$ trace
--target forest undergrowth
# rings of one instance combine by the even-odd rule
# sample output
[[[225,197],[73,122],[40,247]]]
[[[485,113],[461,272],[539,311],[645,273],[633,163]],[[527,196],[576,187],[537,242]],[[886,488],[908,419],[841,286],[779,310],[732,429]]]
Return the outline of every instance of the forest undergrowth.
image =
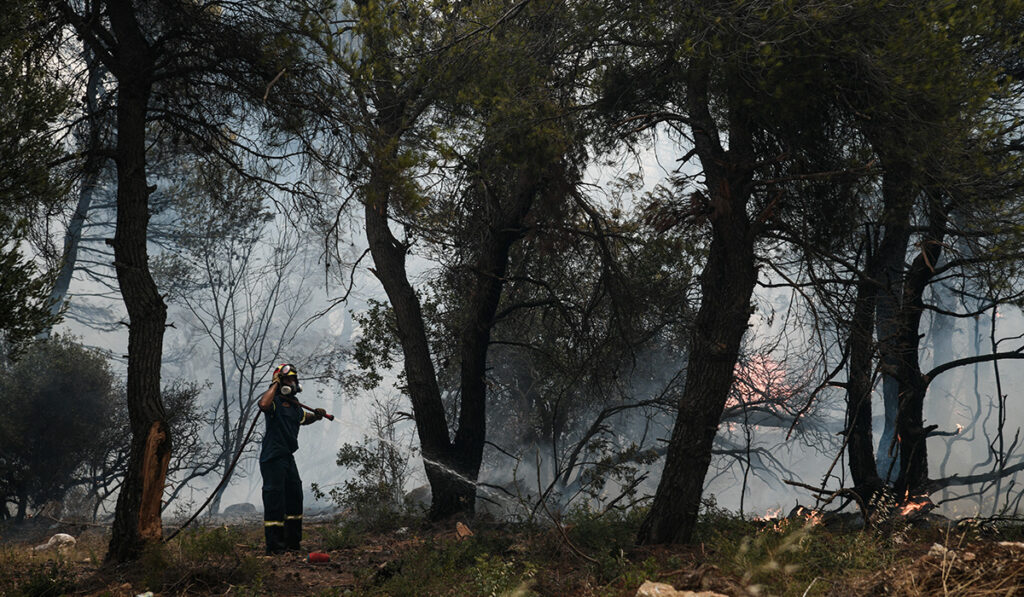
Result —
[[[1024,528],[1021,521],[999,524],[974,521],[952,522],[934,516],[913,521],[898,517],[868,529],[851,529],[825,522],[815,513],[771,520],[743,518],[706,501],[696,541],[688,545],[637,547],[633,542],[644,511],[597,513],[582,508],[565,513],[559,525],[478,521],[431,523],[414,516],[308,523],[301,552],[271,558],[263,555],[262,527],[257,522],[192,528],[170,543],[149,550],[132,565],[100,566],[108,537],[104,528],[60,527],[41,521],[0,526],[0,596],[94,595],[116,597],[141,594],[182,595],[567,596],[633,596],[645,581],[665,583],[679,589],[733,596],[782,595],[1010,595],[1024,591]],[[31,549],[57,531],[77,535],[77,544],[59,551]],[[328,553],[330,562],[312,564],[305,559],[311,550]]]

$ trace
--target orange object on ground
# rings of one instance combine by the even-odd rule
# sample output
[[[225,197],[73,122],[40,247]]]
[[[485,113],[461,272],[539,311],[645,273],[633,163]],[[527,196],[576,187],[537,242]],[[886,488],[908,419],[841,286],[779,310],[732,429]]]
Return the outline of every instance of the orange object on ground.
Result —
[[[313,563],[319,563],[328,562],[330,558],[328,554],[321,552],[311,552],[308,556],[307,561]]]

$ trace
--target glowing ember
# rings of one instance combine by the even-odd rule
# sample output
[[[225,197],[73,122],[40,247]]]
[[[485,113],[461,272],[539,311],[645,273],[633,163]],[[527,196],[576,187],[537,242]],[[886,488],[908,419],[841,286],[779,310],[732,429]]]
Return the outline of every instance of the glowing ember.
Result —
[[[823,517],[823,513],[819,511],[803,507],[804,506],[799,506],[791,513],[790,517],[802,517],[805,519],[808,526],[814,526],[822,523]]]
[[[901,508],[900,513],[903,516],[908,516],[915,512],[923,510],[929,507],[933,507],[932,503],[927,496],[920,496],[910,500]]]
[[[807,510],[805,514],[808,526],[815,526],[821,524],[823,520],[823,513],[819,511],[813,510]]]
[[[796,390],[787,380],[787,371],[782,364],[765,355],[754,355],[745,362],[737,363],[735,370],[736,382],[733,393],[727,403],[727,407],[735,407],[741,404],[757,404],[784,399],[794,394]]]
[[[960,434],[964,428],[963,425],[958,423],[957,426],[956,434]]]

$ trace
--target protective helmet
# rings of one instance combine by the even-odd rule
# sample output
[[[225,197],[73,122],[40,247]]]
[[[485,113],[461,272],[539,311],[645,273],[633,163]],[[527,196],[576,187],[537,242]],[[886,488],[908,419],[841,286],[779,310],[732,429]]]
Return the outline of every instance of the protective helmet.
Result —
[[[277,378],[282,379],[288,377],[295,377],[297,387],[295,391],[297,393],[302,391],[301,383],[299,383],[297,371],[293,364],[284,363],[275,368],[273,375]]]

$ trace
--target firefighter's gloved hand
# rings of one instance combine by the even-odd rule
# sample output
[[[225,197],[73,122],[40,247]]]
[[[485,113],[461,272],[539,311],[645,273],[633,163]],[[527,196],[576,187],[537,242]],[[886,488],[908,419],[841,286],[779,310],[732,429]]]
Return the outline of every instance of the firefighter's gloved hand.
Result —
[[[279,374],[275,371],[272,378],[272,384],[276,384],[280,385],[280,378]]]
[[[318,408],[314,409],[314,414],[316,418],[317,421],[324,419],[327,413],[326,413],[325,409],[321,408]]]

